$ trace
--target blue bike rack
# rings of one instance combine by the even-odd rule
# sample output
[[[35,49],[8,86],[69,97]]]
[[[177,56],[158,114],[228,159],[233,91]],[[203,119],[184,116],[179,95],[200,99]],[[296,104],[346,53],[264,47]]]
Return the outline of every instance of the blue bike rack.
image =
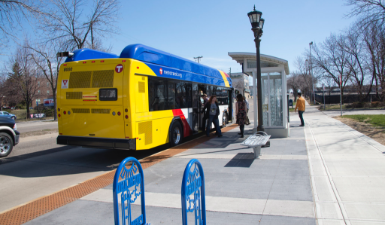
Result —
[[[121,215],[122,225],[147,225],[146,220],[144,188],[144,179],[143,170],[140,163],[136,158],[132,157],[128,157],[121,162],[115,174],[113,184],[113,199],[114,213],[115,225],[120,225],[119,208],[119,202],[118,204],[119,195],[120,193],[121,207]],[[131,204],[135,202],[140,195],[141,201],[141,215],[136,218],[132,220],[131,211]],[[125,167],[127,163],[131,163],[130,168]]]
[[[195,212],[195,225],[206,225],[206,216],[205,193],[205,182],[203,169],[201,163],[196,159],[190,160],[185,169],[181,189],[182,216],[183,225],[188,225],[187,216],[188,212]]]

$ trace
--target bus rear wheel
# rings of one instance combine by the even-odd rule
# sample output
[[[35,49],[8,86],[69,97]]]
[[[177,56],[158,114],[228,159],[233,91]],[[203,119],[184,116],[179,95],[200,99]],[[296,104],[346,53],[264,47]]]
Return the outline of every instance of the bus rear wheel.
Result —
[[[174,122],[171,128],[169,138],[170,145],[173,146],[179,145],[182,141],[183,134],[182,127],[180,123],[176,121],[177,122]]]

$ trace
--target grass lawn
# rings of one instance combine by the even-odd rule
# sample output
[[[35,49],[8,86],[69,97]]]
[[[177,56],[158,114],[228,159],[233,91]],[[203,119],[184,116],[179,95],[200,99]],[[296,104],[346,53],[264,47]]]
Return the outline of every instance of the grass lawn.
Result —
[[[340,105],[338,104],[326,104],[325,106],[325,110],[336,110],[340,110]],[[324,110],[323,107],[323,103],[321,106],[320,104],[319,110]],[[347,110],[346,105],[342,105],[342,109],[345,110],[346,108]]]
[[[341,117],[345,118],[349,118],[362,122],[368,123],[378,128],[385,128],[385,114],[382,114],[378,115],[345,115]]]
[[[11,110],[10,113],[16,115],[17,119],[16,120],[17,122],[26,121],[27,121],[26,118],[27,114],[26,109],[19,109],[15,110]],[[37,113],[37,111],[33,109],[30,109],[30,114]],[[42,120],[40,119],[28,119],[28,121],[33,120]],[[45,117],[44,119],[46,119]]]
[[[26,119],[26,115],[27,115],[26,109],[20,109],[18,110],[12,110],[10,113],[14,114],[15,116],[16,114],[17,120],[24,120]],[[35,113],[35,110],[31,109],[30,108],[30,113]]]
[[[342,105],[342,110],[346,110],[361,109],[384,109],[384,107],[370,107],[354,108],[350,105],[352,104],[347,103]],[[326,104],[325,106],[325,110],[340,110],[340,104]],[[323,105],[324,104],[320,104],[318,108],[318,109],[322,111],[324,110]]]

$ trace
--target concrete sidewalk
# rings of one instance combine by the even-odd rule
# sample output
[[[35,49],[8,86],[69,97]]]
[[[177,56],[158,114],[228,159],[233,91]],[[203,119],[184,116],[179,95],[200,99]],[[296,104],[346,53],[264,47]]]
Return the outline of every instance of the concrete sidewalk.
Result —
[[[385,224],[385,181],[383,171],[385,171],[385,147],[371,139],[319,111],[314,107],[307,106],[305,114],[305,127],[299,127],[299,116],[291,116],[291,137],[271,139],[271,148],[262,148],[262,156],[254,161],[252,150],[239,144],[244,140],[239,138],[237,128],[224,133],[223,139],[214,138],[154,165],[144,170],[145,181],[147,221],[152,224],[182,224],[180,191],[184,168],[190,159],[197,158],[203,165],[206,183],[207,224],[324,224],[328,225],[341,224],[378,224]],[[82,198],[30,221],[25,224],[113,224],[112,184]],[[139,206],[135,205],[132,213],[138,216]],[[252,125],[246,126],[247,134],[251,134]],[[189,217],[194,217],[190,212]]]
[[[180,191],[183,173],[185,167],[190,159],[195,158],[199,159],[204,168],[206,184],[207,220],[209,224],[315,224],[315,213],[307,157],[306,145],[303,128],[299,127],[292,127],[290,138],[271,140],[271,147],[263,149],[261,159],[254,160],[252,150],[239,144],[244,140],[239,138],[238,129],[234,129],[224,134],[223,138],[214,138],[182,153],[161,162],[144,170],[146,195],[146,203],[147,221],[153,224],[182,224]],[[113,224],[112,184],[76,201],[50,212],[25,224]],[[139,206],[133,206],[133,212],[139,210]],[[252,126],[246,126],[250,135]],[[299,125],[298,119],[294,124]],[[193,214],[188,215],[192,218]]]
[[[308,107],[304,116],[306,121],[305,132],[308,151],[309,165],[314,197],[316,205],[316,213],[319,224],[335,224],[374,225],[385,224],[385,194],[384,190],[385,184],[385,147],[372,139],[342,123],[320,112],[313,107]]]

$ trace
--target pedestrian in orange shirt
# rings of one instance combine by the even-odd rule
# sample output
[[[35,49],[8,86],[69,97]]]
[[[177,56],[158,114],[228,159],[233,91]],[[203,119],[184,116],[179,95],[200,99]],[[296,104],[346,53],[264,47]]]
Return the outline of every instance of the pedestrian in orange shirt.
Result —
[[[295,113],[296,112],[298,108],[299,117],[301,121],[301,125],[299,126],[304,126],[303,114],[305,110],[305,100],[301,95],[301,93],[298,93],[299,99],[298,97],[295,109]]]

